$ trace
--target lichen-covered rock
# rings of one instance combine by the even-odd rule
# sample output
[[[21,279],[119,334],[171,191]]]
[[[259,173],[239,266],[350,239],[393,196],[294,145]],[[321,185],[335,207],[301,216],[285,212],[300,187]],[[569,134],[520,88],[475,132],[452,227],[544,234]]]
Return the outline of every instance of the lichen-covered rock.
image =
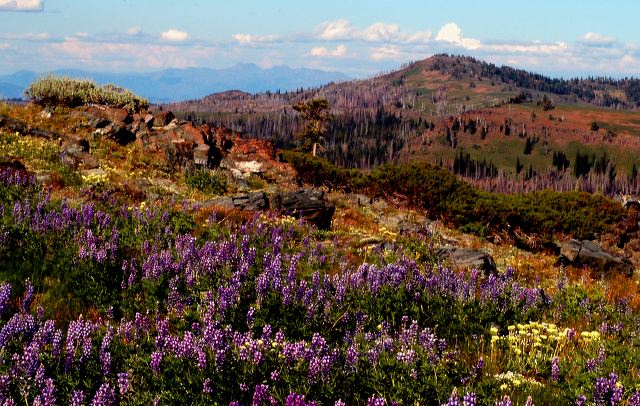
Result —
[[[483,251],[466,248],[451,246],[446,246],[439,249],[438,254],[443,257],[449,260],[453,265],[464,268],[481,270],[486,274],[492,273],[496,271],[496,263],[492,256],[488,253]]]
[[[331,226],[331,221],[335,212],[335,208],[334,204],[328,201],[325,196],[323,191],[318,189],[302,189],[292,192],[277,193],[272,196],[270,202],[270,207],[279,211],[284,214],[303,219],[314,224],[321,229],[329,229]]]
[[[564,263],[576,266],[588,266],[598,273],[605,274],[616,273],[631,277],[634,273],[634,267],[632,263],[628,258],[605,251],[595,242],[587,240],[580,241],[573,239],[568,241],[559,243],[558,246],[560,250],[560,261]]]

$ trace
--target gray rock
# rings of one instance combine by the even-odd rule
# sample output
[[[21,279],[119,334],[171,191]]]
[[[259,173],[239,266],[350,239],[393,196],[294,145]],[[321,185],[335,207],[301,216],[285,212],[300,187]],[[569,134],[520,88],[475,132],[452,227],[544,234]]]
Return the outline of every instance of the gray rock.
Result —
[[[332,217],[335,212],[335,208],[334,204],[328,201],[324,195],[324,192],[318,189],[301,189],[297,191],[286,193],[277,193],[272,196],[270,207],[276,209],[285,214],[297,218],[301,218],[316,225],[319,229],[330,229]]]
[[[76,156],[82,153],[88,153],[90,149],[89,142],[83,139],[77,140],[69,140],[64,143],[62,148],[60,152],[75,156]]]
[[[231,197],[219,197],[221,198],[217,198],[209,200],[203,203],[203,207],[207,208],[214,207],[220,207],[232,209],[234,206],[233,198]]]
[[[111,122],[111,121],[105,118],[101,117],[95,117],[91,119],[90,119],[88,123],[92,128],[99,129],[107,127]]]
[[[634,272],[634,267],[629,258],[617,255],[604,251],[597,243],[587,240],[580,241],[573,239],[566,242],[562,242],[557,244],[560,250],[560,262],[576,266],[588,266],[597,272],[602,274],[619,273],[628,276],[633,276]]]
[[[460,267],[465,268],[481,270],[486,274],[488,274],[496,272],[496,264],[493,258],[489,253],[482,251],[466,248],[447,246],[439,249],[438,252],[439,256],[446,258],[453,264]]]
[[[202,144],[195,148],[193,151],[194,162],[199,165],[207,167],[209,163],[209,154],[211,147],[205,144]]]
[[[107,137],[113,140],[121,145],[126,145],[136,140],[136,135],[125,127],[114,123],[111,123],[110,125],[101,130],[102,134]]]
[[[253,211],[261,210],[265,210],[269,208],[269,201],[266,194],[263,192],[253,192],[251,193],[241,194],[232,197],[233,205],[236,208]]]

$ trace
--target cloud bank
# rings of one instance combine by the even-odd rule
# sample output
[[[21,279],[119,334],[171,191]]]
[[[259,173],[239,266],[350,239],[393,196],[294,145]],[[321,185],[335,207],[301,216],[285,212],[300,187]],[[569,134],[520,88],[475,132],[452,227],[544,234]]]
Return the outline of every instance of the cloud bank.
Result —
[[[44,7],[44,0],[0,0],[0,11],[32,11],[30,12],[39,11],[43,11]]]

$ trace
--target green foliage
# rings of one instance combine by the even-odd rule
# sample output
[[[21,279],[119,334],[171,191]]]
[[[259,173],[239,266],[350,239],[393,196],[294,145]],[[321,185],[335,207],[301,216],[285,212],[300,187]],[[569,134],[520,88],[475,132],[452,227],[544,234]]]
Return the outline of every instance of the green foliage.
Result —
[[[31,84],[25,93],[30,99],[36,103],[47,106],[54,106],[59,105],[71,107],[86,105],[90,103],[115,107],[122,108],[135,112],[146,109],[149,105],[148,100],[136,95],[130,91],[111,84],[100,86],[89,80],[83,80],[61,77],[50,74],[39,79]]]
[[[205,168],[189,168],[185,173],[184,179],[186,184],[190,187],[209,194],[220,195],[224,193],[227,189],[227,183],[226,179]]]
[[[546,242],[553,241],[553,233],[564,233],[579,238],[590,238],[607,230],[611,224],[622,218],[623,210],[620,204],[606,197],[582,192],[564,192],[544,191],[516,195],[484,192],[474,188],[446,170],[428,163],[387,164],[377,168],[367,174],[335,167],[325,160],[290,152],[284,154],[306,183],[345,189],[377,196],[400,197],[425,210],[431,218],[441,218],[465,231],[484,236],[492,232],[512,232],[519,230],[539,236]]]
[[[314,99],[297,103],[293,106],[294,110],[298,111],[305,122],[305,128],[299,133],[299,137],[304,143],[303,148],[306,150],[313,150],[313,155],[316,156],[316,146],[322,142],[327,133],[326,124],[329,112],[329,105],[326,99]]]

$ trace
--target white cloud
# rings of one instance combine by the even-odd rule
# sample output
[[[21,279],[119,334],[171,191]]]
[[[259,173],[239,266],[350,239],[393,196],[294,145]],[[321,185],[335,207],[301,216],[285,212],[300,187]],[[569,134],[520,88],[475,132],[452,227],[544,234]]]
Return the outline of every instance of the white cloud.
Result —
[[[44,7],[44,0],[0,0],[0,11],[42,11]]]
[[[0,50],[7,49],[11,48],[11,45],[7,43],[0,43]]]
[[[367,41],[377,42],[382,41],[388,41],[396,39],[400,34],[400,27],[396,24],[386,24],[379,22],[380,23],[375,23],[366,28],[361,34],[361,38]]]
[[[510,53],[553,54],[559,54],[569,52],[569,47],[566,43],[562,42],[547,44],[539,42],[532,42],[534,43],[516,44],[496,44],[486,45],[482,44],[480,47],[484,50],[487,50],[495,52]]]
[[[376,61],[380,61],[386,59],[397,59],[401,54],[400,50],[394,46],[384,46],[382,47],[372,48],[369,56],[372,60]]]
[[[461,47],[466,49],[473,50],[480,48],[481,44],[480,40],[469,38],[465,38],[463,37],[461,28],[455,23],[451,22],[444,25],[438,32],[436,36],[436,41],[441,41],[450,43]]]
[[[606,36],[596,33],[592,32],[588,32],[583,36],[581,43],[587,46],[598,47],[609,47],[615,44],[616,40],[614,37]]]
[[[0,38],[7,40],[26,41],[47,41],[52,38],[51,34],[45,32],[39,33],[32,33],[29,32],[25,33],[12,33],[0,34]]]
[[[233,37],[236,41],[242,44],[246,45],[258,43],[266,43],[275,42],[279,40],[279,36],[275,35],[257,35],[238,33],[240,34],[234,34]]]
[[[341,40],[354,39],[357,35],[358,32],[356,28],[352,26],[348,20],[344,19],[341,19],[333,21],[327,22],[321,24],[316,31],[318,38],[325,40]]]
[[[340,40],[358,40],[368,42],[408,43],[428,42],[432,36],[431,31],[419,31],[412,33],[403,32],[398,24],[388,24],[381,22],[374,23],[362,30],[355,27],[346,19],[340,19],[320,24],[315,31],[316,38],[329,41]]]
[[[45,56],[63,66],[74,64],[86,67],[96,67],[103,68],[107,66],[113,69],[121,70],[142,69],[160,69],[169,67],[180,68],[196,66],[203,61],[209,61],[217,52],[214,48],[199,46],[179,46],[167,44],[112,42],[99,42],[87,41],[72,37],[60,42],[49,44],[41,50]]]
[[[127,34],[133,36],[138,36],[142,34],[142,30],[141,27],[135,26],[134,27],[130,27],[127,31]]]
[[[187,32],[181,31],[174,29],[169,29],[168,31],[162,32],[160,36],[163,40],[175,42],[180,42],[185,41],[189,38],[189,34]]]
[[[334,50],[330,50],[325,47],[315,47],[311,49],[310,54],[311,56],[322,57],[332,57],[336,58],[345,56],[347,52],[347,49],[345,45],[339,44]]]

